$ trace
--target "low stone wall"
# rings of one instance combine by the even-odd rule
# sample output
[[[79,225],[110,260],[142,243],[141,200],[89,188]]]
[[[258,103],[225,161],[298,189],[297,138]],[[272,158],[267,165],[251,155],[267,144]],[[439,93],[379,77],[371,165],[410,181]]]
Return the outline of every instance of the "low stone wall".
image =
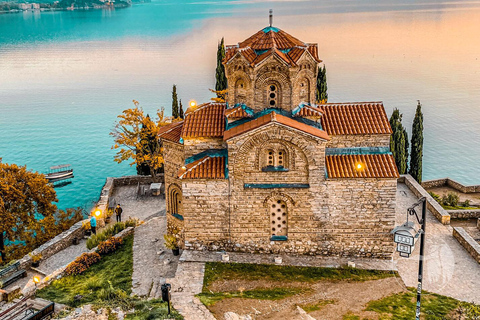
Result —
[[[433,199],[430,195],[412,176],[407,174],[408,175],[401,175],[398,181],[400,182],[404,182],[409,189],[418,197],[425,197],[427,201],[427,208],[442,224],[446,225],[450,224],[450,220],[451,218],[449,213],[437,202]]]
[[[114,187],[120,186],[131,185],[137,185],[138,183],[143,184],[149,184],[154,182],[152,177],[150,176],[143,176],[135,175],[133,176],[126,176],[113,178],[113,181]],[[164,175],[159,173],[156,177],[156,182],[160,182],[163,183],[164,181]]]
[[[480,218],[480,209],[473,209],[471,210],[447,210],[451,217],[451,219],[465,219]]]
[[[480,244],[473,239],[463,228],[459,227],[454,227],[453,230],[453,234],[454,238],[458,240],[459,242],[475,260],[479,263],[480,263]]]
[[[477,227],[480,231],[480,217],[477,221]]]
[[[72,245],[74,238],[82,238],[84,233],[82,226],[83,221],[87,221],[89,220],[84,220],[76,223],[72,227],[56,236],[56,237],[52,239],[35,249],[30,254],[35,255],[41,254],[42,259],[46,259],[52,256],[62,250]],[[31,262],[31,257],[27,253],[20,261],[20,265],[22,269],[30,268]]]
[[[430,180],[422,182],[422,186],[425,188],[430,188],[437,187],[448,186],[460,192],[465,193],[479,193],[480,191],[480,185],[476,185],[466,186],[456,181],[449,178],[444,178],[440,179]]]
[[[29,280],[29,281],[22,290],[22,294],[27,297],[33,296],[35,293],[35,291],[43,288],[47,286],[52,282],[57,279],[59,279],[64,276],[65,271],[66,267],[73,261],[68,261],[65,265],[56,270],[42,279],[39,284],[35,287],[33,280]],[[122,238],[123,239],[130,235],[134,234],[134,227],[128,227],[120,232],[114,236],[118,238]],[[89,253],[95,252],[97,250],[97,246],[89,251]]]

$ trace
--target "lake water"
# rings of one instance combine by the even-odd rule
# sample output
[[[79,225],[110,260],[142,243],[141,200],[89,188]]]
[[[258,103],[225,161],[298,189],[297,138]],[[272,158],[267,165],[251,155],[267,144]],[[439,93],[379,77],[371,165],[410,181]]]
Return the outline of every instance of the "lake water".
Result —
[[[216,1],[158,0],[151,3],[135,5],[128,9],[62,12],[32,12],[0,15],[0,157],[7,163],[16,163],[42,173],[52,165],[69,163],[74,167],[75,177],[71,185],[57,189],[59,207],[88,206],[97,199],[106,177],[133,174],[136,170],[127,164],[113,163],[112,139],[109,135],[118,113],[133,106],[132,99],[138,100],[143,108],[150,113],[163,106],[170,112],[172,84],[177,84],[179,95],[185,105],[191,98],[204,103],[212,96],[208,88],[213,88],[217,41],[224,35],[227,44],[236,44],[268,24],[268,8],[274,8],[274,25],[306,42],[319,43],[319,56],[327,65],[330,102],[362,101],[384,101],[388,115],[396,106],[404,115],[404,122],[410,132],[417,99],[421,100],[425,117],[424,180],[448,176],[467,184],[480,184],[480,1],[295,1],[270,1],[266,3],[254,0]]]

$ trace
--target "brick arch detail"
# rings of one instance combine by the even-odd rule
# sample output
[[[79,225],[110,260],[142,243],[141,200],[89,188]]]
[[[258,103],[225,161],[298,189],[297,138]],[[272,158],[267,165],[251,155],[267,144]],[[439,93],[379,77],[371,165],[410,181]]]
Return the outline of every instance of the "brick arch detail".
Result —
[[[284,201],[287,205],[292,207],[296,206],[296,203],[292,197],[285,193],[281,192],[274,191],[264,199],[263,203],[263,207],[268,208],[270,202],[273,201],[280,200]]]
[[[308,139],[309,141],[303,141],[305,139],[297,138],[291,134],[285,135],[282,129],[282,133],[277,126],[272,129],[270,128],[262,132],[256,134],[243,143],[238,152],[235,158],[234,163],[235,169],[239,163],[243,163],[249,152],[257,149],[260,145],[265,146],[267,142],[274,141],[281,141],[293,148],[301,151],[301,156],[305,158],[309,166],[313,164],[312,161],[314,161],[314,155],[308,150],[309,144],[317,142],[313,139]]]

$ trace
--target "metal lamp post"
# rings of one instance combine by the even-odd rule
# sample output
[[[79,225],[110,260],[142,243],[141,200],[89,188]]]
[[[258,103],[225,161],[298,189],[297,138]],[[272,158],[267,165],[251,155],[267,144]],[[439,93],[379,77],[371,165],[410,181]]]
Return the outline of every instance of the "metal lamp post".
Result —
[[[165,303],[166,301],[168,305],[168,315],[170,315],[170,310],[171,292],[171,284],[165,283],[161,285],[162,299]]]
[[[402,257],[409,257],[413,250],[417,239],[420,237],[420,249],[419,260],[418,279],[417,292],[416,315],[416,320],[420,320],[421,301],[421,297],[423,274],[424,248],[425,242],[426,218],[426,198],[422,197],[419,201],[407,209],[407,222],[400,226],[394,228],[392,232],[394,235],[394,242],[397,243],[397,250]],[[417,221],[420,225],[420,229],[416,232],[414,222],[408,220],[409,216],[414,216],[416,217]],[[416,208],[421,205],[421,219],[418,214]]]

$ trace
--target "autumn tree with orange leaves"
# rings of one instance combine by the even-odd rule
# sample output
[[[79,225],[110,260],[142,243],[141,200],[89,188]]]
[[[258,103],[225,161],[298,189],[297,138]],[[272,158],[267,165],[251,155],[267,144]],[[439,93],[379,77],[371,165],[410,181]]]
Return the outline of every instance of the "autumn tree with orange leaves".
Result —
[[[119,119],[114,128],[110,134],[114,139],[114,146],[111,148],[118,151],[114,158],[115,162],[120,163],[124,161],[133,160],[130,164],[131,166],[135,164],[139,165],[144,164],[148,165],[151,175],[155,180],[157,171],[163,166],[163,159],[161,143],[158,138],[159,132],[162,126],[169,124],[170,119],[165,117],[163,109],[157,110],[156,119],[152,120],[151,117],[145,115],[143,110],[139,105],[138,101],[133,100],[134,108],[124,110],[117,118]]]
[[[20,166],[0,162],[0,264],[22,256],[69,228],[83,217],[80,209],[72,209],[57,212],[57,206],[53,203],[57,201],[56,194],[52,186],[48,183],[43,174],[30,171],[24,166]],[[10,245],[5,247],[5,241]]]

